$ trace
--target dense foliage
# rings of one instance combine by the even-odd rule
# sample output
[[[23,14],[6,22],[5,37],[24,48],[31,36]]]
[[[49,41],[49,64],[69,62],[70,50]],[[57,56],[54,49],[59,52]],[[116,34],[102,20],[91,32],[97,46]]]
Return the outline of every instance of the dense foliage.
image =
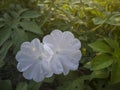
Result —
[[[0,3],[0,90],[120,90],[120,0],[1,0]],[[16,52],[19,50],[21,44],[25,41],[30,41],[36,37],[42,40],[43,36],[49,33],[55,29],[59,29],[63,31],[69,30],[81,41],[82,45],[81,52],[82,50],[82,59],[80,60],[79,69],[76,71],[71,71],[68,76],[60,75],[55,75],[43,81],[44,82],[37,83],[33,81],[28,81],[23,78],[22,74],[17,71],[16,66],[17,62],[15,59]]]

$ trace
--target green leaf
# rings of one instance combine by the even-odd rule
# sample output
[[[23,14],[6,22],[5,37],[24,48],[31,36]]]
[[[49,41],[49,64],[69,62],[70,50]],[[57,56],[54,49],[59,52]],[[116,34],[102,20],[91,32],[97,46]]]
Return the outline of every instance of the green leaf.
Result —
[[[38,38],[42,36],[43,35],[40,36],[31,32],[28,32],[26,33],[28,37],[29,42],[30,40],[31,42],[34,38]]]
[[[0,17],[0,22],[4,22],[4,18]]]
[[[26,8],[24,9],[20,9],[18,12],[19,17],[23,12],[25,12],[29,10]]]
[[[28,85],[27,84],[26,82],[22,82],[18,83],[18,84],[16,88],[16,90],[27,90]]]
[[[111,24],[109,25],[113,25],[120,26],[120,13],[118,13],[110,17],[108,21],[105,23]]]
[[[20,24],[24,29],[24,30],[40,35],[38,34],[43,34],[43,33],[40,28],[38,25],[36,25],[38,24],[33,21],[22,21],[24,22],[20,22]]]
[[[114,52],[113,51],[113,56],[118,59],[120,59],[120,48],[116,48]]]
[[[28,40],[27,34],[22,30],[18,29],[20,30],[17,29],[13,31],[12,40],[14,47],[15,45],[14,52],[15,54],[19,49],[21,44],[26,41]]]
[[[10,41],[6,41],[3,45],[1,49],[0,50],[0,65],[3,65],[3,60],[5,57],[9,49],[12,45],[12,42]]]
[[[13,90],[12,87],[11,81],[9,80],[0,80],[0,90]]]
[[[97,17],[93,19],[94,24],[97,25],[102,24],[106,21],[104,19]]]
[[[71,72],[66,76],[60,75],[56,78],[59,80],[57,80],[59,83],[59,87],[58,85],[57,90],[67,90],[67,89],[71,83],[79,77],[78,73],[76,72]],[[73,79],[73,77],[74,77],[74,78]]]
[[[6,24],[4,22],[0,22],[0,28],[4,26]]]
[[[49,78],[45,78],[43,82],[52,83],[54,81],[55,77],[53,76]]]
[[[114,84],[120,82],[120,58],[117,62],[112,65],[111,78],[111,82]]]
[[[84,90],[84,80],[80,78],[77,79],[71,82],[67,88],[64,90]]]
[[[6,28],[7,29],[4,29],[0,30],[0,46],[10,37],[11,31],[12,30],[10,30]]]
[[[40,16],[40,13],[34,10],[30,10],[23,12],[20,17],[23,18],[35,18]]]
[[[95,72],[94,70],[90,76],[91,79],[96,78],[107,78],[109,76],[109,72],[106,70],[95,70]]]
[[[119,47],[119,43],[117,41],[110,38],[104,38],[105,41],[114,49],[120,48]]]
[[[41,86],[42,82],[37,83],[32,80],[31,80],[28,85],[28,90],[39,90],[40,86]]]
[[[102,41],[97,41],[88,45],[94,50],[94,51],[104,53],[111,53],[111,50],[109,46]]]
[[[91,65],[91,70],[98,70],[106,68],[112,64],[113,62],[113,58],[112,57],[107,55],[108,54],[102,54],[97,56],[92,60]]]
[[[120,83],[116,83],[118,84],[112,84],[108,85],[103,89],[100,90],[120,90]]]

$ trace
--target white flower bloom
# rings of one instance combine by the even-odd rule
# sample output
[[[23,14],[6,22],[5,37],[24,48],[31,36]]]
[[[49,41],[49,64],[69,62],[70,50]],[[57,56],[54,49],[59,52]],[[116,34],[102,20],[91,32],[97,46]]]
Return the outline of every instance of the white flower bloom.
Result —
[[[81,46],[81,44],[79,40],[75,38],[73,34],[72,33],[68,31],[62,32],[59,30],[56,30],[52,31],[50,35],[46,35],[43,39],[43,41],[44,45],[49,46],[53,53],[52,56],[53,57],[49,59],[49,66],[52,72],[56,74],[64,73],[62,74],[67,75],[69,72],[69,70],[76,70],[78,69],[79,61],[82,55],[81,56],[81,51],[79,50]]]
[[[51,77],[53,73],[53,71],[52,73],[48,62],[50,61],[53,55],[53,53],[51,49],[47,46],[42,44],[43,43],[40,43],[39,39],[35,39],[33,40],[31,41],[33,42],[24,42],[21,46],[21,48],[19,52],[17,53],[16,58],[18,62],[17,67],[17,69],[21,72],[23,72],[23,76],[27,79],[30,79],[28,80],[32,79],[37,82],[41,81],[46,77]]]
[[[62,32],[59,30],[53,30],[50,35],[46,35],[43,39],[43,43],[40,43],[39,39],[35,39],[31,41],[33,42],[24,42],[21,46],[21,48],[19,52],[17,53],[16,58],[18,62],[17,67],[17,69],[21,72],[23,72],[23,76],[27,79],[32,79],[37,82],[41,81],[46,77],[51,77],[55,72],[55,74],[59,74],[64,73],[62,74],[66,75],[68,74],[70,70],[76,70],[78,69],[79,61],[81,57],[81,51],[79,50],[81,46],[81,44],[79,40],[75,38],[73,34],[72,33],[68,31]]]

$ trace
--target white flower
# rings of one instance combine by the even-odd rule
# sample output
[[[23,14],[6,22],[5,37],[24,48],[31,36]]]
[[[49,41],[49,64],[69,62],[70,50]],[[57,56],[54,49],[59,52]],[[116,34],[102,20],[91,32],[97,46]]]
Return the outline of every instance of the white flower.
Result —
[[[81,46],[81,44],[79,40],[75,38],[73,34],[72,33],[68,31],[62,32],[59,30],[55,30],[53,31],[52,31],[50,35],[46,35],[43,39],[43,41],[44,45],[45,45],[51,48],[52,52],[53,52],[52,56],[53,57],[49,59],[49,66],[52,72],[56,74],[64,73],[62,74],[67,75],[69,72],[69,70],[76,70],[78,69],[79,61],[82,55],[81,56],[81,51],[79,50]]]
[[[39,39],[35,39],[33,40],[31,41],[33,42],[24,42],[21,46],[21,48],[19,52],[17,53],[16,58],[18,62],[17,67],[17,69],[21,72],[23,72],[23,76],[27,79],[30,79],[28,80],[32,79],[37,82],[41,81],[46,77],[51,77],[53,74],[53,72],[51,72],[51,67],[49,65],[48,61],[51,60],[52,56],[53,56],[53,52],[52,51],[48,46],[44,45],[41,43],[40,43]]]
[[[62,74],[67,75],[68,74],[70,70],[76,70],[78,69],[79,61],[82,55],[81,56],[81,51],[79,50],[81,46],[81,44],[79,40],[75,38],[73,34],[72,33],[68,31],[62,32],[59,30],[53,30],[50,35],[46,35],[43,39],[43,43],[40,42],[39,39],[35,39],[31,41],[33,42],[24,42],[21,46],[20,51],[17,53],[16,58],[18,62],[17,67],[17,69],[21,72],[23,72],[23,76],[27,79],[32,79],[37,82],[41,81],[45,78],[47,77],[51,77],[55,72],[55,74],[59,74],[64,73]]]

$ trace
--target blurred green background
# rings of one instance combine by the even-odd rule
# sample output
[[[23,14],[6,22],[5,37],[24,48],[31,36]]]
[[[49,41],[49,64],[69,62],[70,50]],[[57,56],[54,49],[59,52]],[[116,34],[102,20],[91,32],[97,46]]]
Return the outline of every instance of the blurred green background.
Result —
[[[120,0],[0,0],[0,90],[120,90]],[[59,29],[62,31],[71,31],[75,36],[77,38],[81,41],[82,45],[81,49],[82,53],[82,58],[80,61],[79,67],[77,71],[71,71],[67,76],[61,75],[55,75],[50,78],[44,80],[43,82],[37,83],[31,80],[30,81],[23,79],[22,73],[18,72],[16,68],[17,62],[15,59],[15,56],[20,47],[21,43],[25,41],[30,41],[35,38],[39,38],[41,41],[44,36],[50,33],[53,29]]]

